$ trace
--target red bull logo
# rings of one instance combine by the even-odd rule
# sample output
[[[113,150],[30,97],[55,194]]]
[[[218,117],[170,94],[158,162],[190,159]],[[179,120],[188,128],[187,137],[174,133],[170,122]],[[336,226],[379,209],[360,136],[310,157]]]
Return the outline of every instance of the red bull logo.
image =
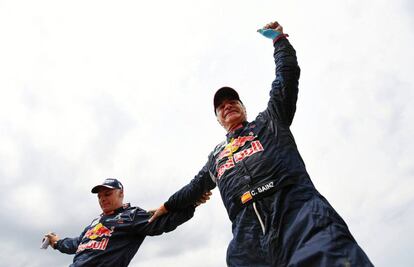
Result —
[[[220,179],[224,173],[228,170],[234,168],[235,164],[249,157],[254,154],[265,150],[264,149],[260,141],[257,140],[252,142],[250,147],[238,152],[233,155],[233,152],[230,153],[226,162],[218,167],[217,170],[218,179]],[[245,143],[245,142],[250,140],[248,136],[241,139],[243,141],[238,141],[238,144]],[[227,153],[225,148],[221,153],[220,155]],[[236,151],[239,148],[237,147]]]
[[[100,223],[95,226],[87,231],[84,236],[84,238],[88,238],[92,240],[96,239],[100,237],[109,237],[111,236],[113,231],[104,226],[102,223]]]
[[[256,153],[264,150],[262,144],[261,145],[260,141],[254,141],[251,143],[251,147],[244,150],[234,155],[234,159],[236,163]]]
[[[90,241],[84,244],[80,244],[77,249],[76,253],[78,253],[82,251],[87,249],[98,250],[105,250],[108,244],[109,240],[108,238],[104,238],[100,241],[90,240]]]
[[[83,243],[79,245],[76,253],[80,252],[87,249],[100,250],[105,250],[109,241],[109,238],[112,234],[113,230],[108,228],[101,223],[97,224],[97,225],[90,229],[84,234],[83,239],[89,239],[88,243]],[[99,239],[97,238],[101,238],[100,240],[96,240],[94,239]]]
[[[225,163],[218,168],[218,178],[222,178],[221,177],[224,173],[225,171],[230,169],[234,167],[235,165],[232,157],[229,157],[226,163]]]
[[[251,141],[255,139],[255,136],[249,136],[251,135],[247,136],[242,136],[232,140],[228,143],[220,154],[219,153],[218,160],[219,160],[224,157],[226,157],[230,156],[239,149],[239,148],[244,146],[246,142]]]

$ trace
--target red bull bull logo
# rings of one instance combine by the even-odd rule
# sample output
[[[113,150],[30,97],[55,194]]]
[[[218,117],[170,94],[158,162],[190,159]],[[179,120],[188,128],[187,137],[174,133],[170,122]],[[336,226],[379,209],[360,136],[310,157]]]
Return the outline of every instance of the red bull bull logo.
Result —
[[[95,226],[87,231],[84,236],[84,238],[88,238],[92,240],[96,239],[100,237],[109,237],[111,236],[113,231],[104,226],[102,223],[100,223]]]
[[[255,139],[255,136],[249,136],[251,135],[247,136],[242,136],[235,139],[233,139],[228,143],[220,154],[219,153],[218,160],[219,160],[224,157],[227,157],[232,156],[233,153],[237,151],[240,147],[244,146],[246,142],[251,141]]]
[[[252,141],[255,137],[251,136],[244,136],[236,139],[229,143],[223,150],[219,155],[216,161],[216,165],[218,162],[218,160],[224,157],[228,157],[226,162],[217,167],[217,176],[219,180],[226,171],[235,167],[235,164],[249,157],[254,154],[259,152],[264,151],[264,149],[260,141],[258,140],[251,142],[250,147],[244,149],[236,153],[235,152],[248,141]]]
[[[76,253],[80,252],[87,249],[100,250],[105,250],[109,241],[109,238],[112,234],[113,230],[108,228],[101,223],[100,223],[95,226],[87,231],[84,235],[82,240],[88,239],[90,240],[86,243],[82,243],[79,245]],[[95,240],[98,239],[99,237],[99,240]]]

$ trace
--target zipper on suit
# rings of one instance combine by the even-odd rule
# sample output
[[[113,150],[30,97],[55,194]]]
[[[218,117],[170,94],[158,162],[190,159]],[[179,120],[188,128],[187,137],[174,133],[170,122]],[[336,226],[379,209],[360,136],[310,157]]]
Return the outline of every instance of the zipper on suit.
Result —
[[[256,202],[252,202],[253,208],[261,226],[261,227],[263,234],[264,236],[265,234],[265,227],[262,219],[258,211],[256,206]],[[244,161],[242,159],[241,163],[244,170],[246,174],[250,177],[249,183],[250,185],[251,180],[253,177],[246,165]]]
[[[256,202],[253,202],[253,208],[258,219],[262,229],[263,235],[265,235],[265,228],[262,218],[261,218],[256,206]]]

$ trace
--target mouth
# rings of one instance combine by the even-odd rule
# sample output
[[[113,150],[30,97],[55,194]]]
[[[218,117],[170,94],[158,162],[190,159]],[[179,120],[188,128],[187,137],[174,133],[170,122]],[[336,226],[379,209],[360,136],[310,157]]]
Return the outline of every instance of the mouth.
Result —
[[[229,111],[223,115],[225,116],[223,117],[226,117],[233,113],[237,113],[237,111],[235,110],[231,110]]]

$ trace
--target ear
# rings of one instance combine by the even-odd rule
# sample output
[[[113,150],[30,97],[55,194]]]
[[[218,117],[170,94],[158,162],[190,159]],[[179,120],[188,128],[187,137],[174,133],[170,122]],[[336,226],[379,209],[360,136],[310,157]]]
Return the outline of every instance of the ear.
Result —
[[[247,112],[246,108],[242,102],[241,104],[246,118],[245,118],[247,121]]]
[[[218,117],[217,115],[216,118],[216,119],[218,123],[222,126],[223,126],[221,122]]]
[[[245,112],[245,114],[246,112],[247,114],[246,109],[245,105],[241,102],[240,103]]]

